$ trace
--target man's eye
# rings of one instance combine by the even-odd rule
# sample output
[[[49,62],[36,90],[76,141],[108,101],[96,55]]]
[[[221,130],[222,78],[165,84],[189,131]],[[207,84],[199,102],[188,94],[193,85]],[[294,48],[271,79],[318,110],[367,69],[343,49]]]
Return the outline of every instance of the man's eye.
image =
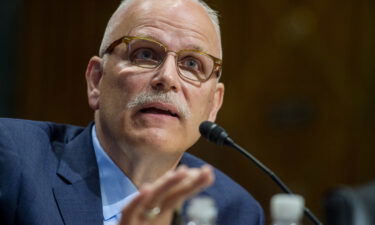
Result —
[[[155,54],[153,50],[149,49],[137,49],[132,55],[132,59],[135,60],[157,60],[156,54]]]
[[[202,69],[201,63],[197,59],[189,57],[184,59],[180,62],[180,66],[181,66],[185,69],[196,71],[198,71]]]

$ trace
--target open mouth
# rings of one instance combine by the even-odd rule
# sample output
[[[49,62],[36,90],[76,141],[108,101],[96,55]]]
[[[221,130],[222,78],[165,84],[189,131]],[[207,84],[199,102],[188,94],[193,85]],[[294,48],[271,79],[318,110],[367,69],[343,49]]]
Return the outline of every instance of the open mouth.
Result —
[[[140,110],[141,113],[158,114],[170,116],[174,117],[179,118],[178,114],[173,112],[170,110],[166,109],[162,109],[154,107],[147,107],[149,108],[144,108]]]

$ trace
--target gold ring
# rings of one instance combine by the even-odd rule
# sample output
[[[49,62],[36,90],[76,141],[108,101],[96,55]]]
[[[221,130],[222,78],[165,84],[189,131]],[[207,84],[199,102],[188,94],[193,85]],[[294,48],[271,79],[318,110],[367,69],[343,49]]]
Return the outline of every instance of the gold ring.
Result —
[[[153,219],[158,215],[159,215],[161,211],[160,207],[155,207],[150,209],[146,211],[145,211],[144,215],[147,219],[151,220]]]

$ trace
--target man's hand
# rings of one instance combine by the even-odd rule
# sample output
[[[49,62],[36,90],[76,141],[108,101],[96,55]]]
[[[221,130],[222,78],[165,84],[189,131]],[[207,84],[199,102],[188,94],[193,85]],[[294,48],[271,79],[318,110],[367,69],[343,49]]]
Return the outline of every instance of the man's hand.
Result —
[[[171,222],[173,213],[175,209],[179,208],[186,199],[197,193],[202,189],[211,185],[214,180],[214,175],[211,167],[206,165],[201,168],[194,168],[190,169],[185,166],[180,166],[177,170],[168,172],[154,183],[145,185],[139,190],[139,194],[123,209],[121,221],[119,225],[169,225]]]

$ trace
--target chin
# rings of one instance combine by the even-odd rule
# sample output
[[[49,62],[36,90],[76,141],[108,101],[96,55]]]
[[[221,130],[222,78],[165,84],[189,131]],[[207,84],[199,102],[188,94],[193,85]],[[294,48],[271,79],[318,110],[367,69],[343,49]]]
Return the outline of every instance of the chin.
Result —
[[[191,146],[187,142],[188,139],[180,134],[176,136],[176,132],[167,131],[164,129],[156,129],[155,128],[151,129],[144,130],[135,137],[136,141],[136,145],[140,148],[145,149],[148,153],[149,151],[161,153],[172,153],[177,154],[175,153],[181,154],[185,151]]]

